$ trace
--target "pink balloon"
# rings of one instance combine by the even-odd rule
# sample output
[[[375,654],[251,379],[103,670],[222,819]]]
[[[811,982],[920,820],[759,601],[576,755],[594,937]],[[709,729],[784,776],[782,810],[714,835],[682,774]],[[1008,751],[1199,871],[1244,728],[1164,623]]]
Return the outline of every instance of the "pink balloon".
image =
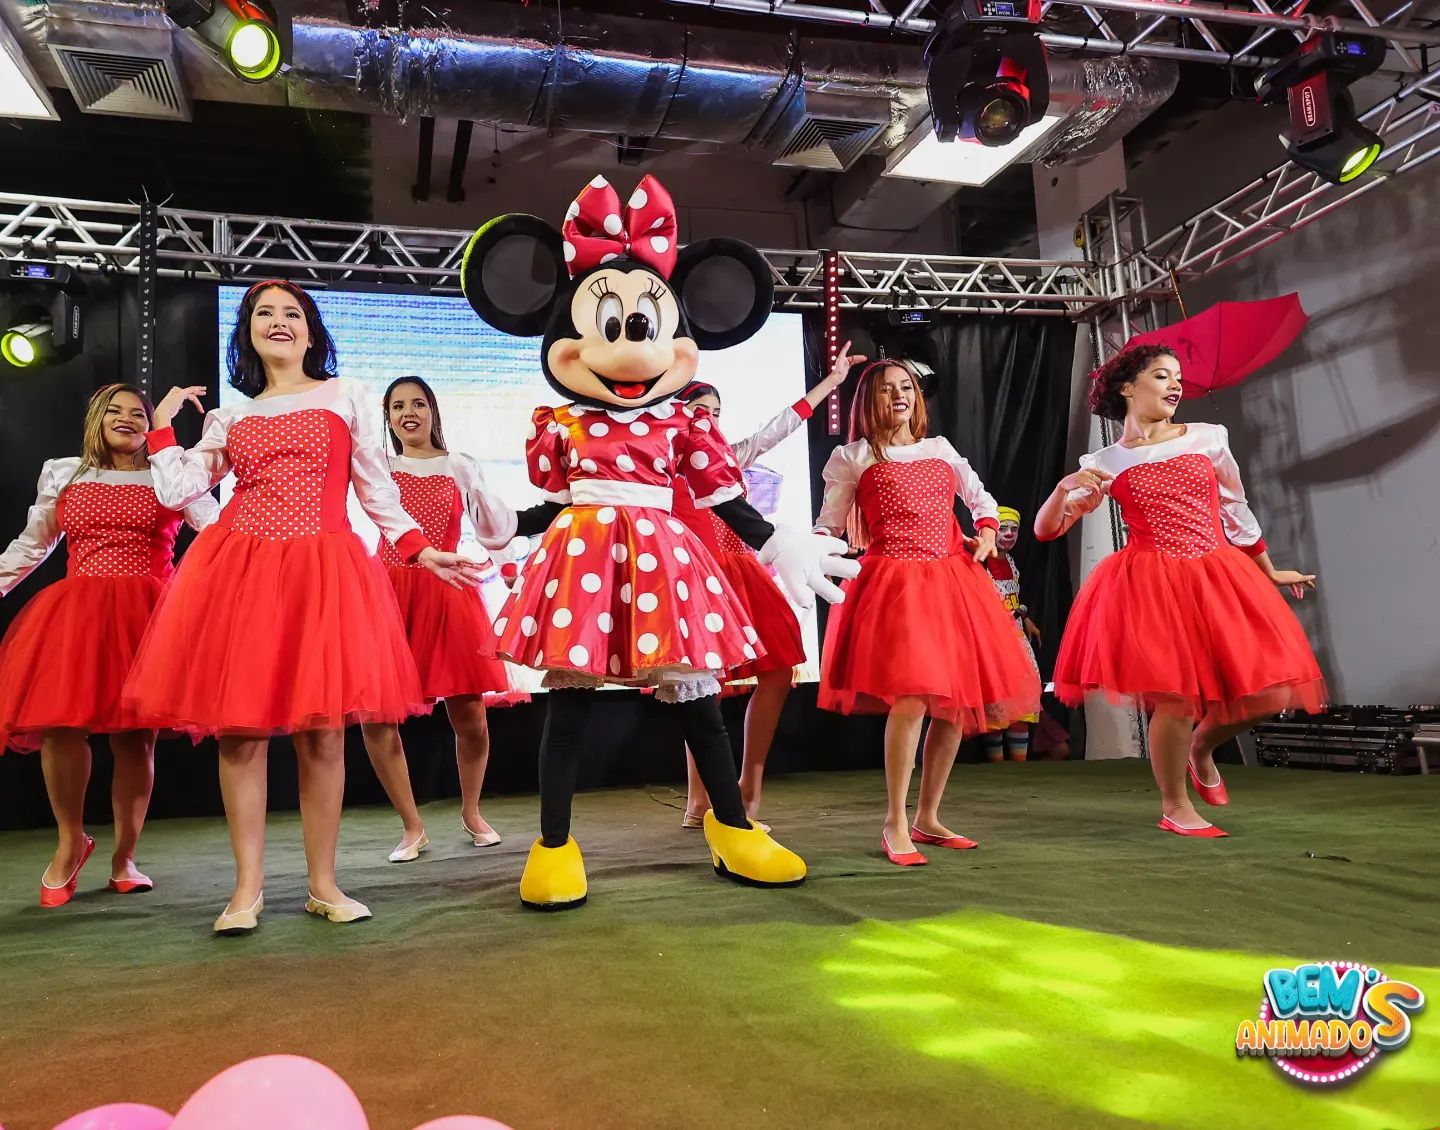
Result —
[[[168,1130],[173,1121],[173,1116],[160,1109],[148,1105],[128,1103],[118,1103],[95,1108],[72,1117],[59,1124],[53,1130]]]
[[[433,1120],[415,1128],[415,1130],[513,1130],[509,1126],[489,1118],[467,1115],[456,1115]]]
[[[256,1058],[226,1069],[197,1090],[178,1112],[169,1130],[368,1130],[368,1122],[360,1103],[349,1086],[334,1071],[313,1060],[293,1055],[275,1055]]]

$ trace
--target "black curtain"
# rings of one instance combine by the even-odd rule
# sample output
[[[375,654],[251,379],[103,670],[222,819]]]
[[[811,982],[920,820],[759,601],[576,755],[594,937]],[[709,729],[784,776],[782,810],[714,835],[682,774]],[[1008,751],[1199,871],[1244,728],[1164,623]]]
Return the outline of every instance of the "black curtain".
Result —
[[[902,357],[922,362],[935,372],[924,387],[932,434],[944,435],[972,465],[998,503],[1022,512],[1021,538],[1012,554],[1021,573],[1022,598],[1043,636],[1038,656],[1043,678],[1048,682],[1062,628],[1074,595],[1068,552],[1064,540],[1040,544],[1031,532],[1035,511],[1070,468],[1066,464],[1075,328],[1067,319],[1043,317],[966,316],[942,319],[927,327],[893,326],[884,314],[842,328],[853,341],[853,349],[870,357]],[[819,492],[819,472],[831,449],[846,438],[826,436],[822,411],[812,425],[812,458]],[[817,315],[806,326],[811,382],[819,379],[823,363],[822,322]],[[1044,707],[1072,734],[1072,747],[1079,750],[1083,722],[1048,695]],[[969,514],[956,505],[963,524],[970,530]],[[848,420],[848,402],[855,389],[847,383],[845,395]]]

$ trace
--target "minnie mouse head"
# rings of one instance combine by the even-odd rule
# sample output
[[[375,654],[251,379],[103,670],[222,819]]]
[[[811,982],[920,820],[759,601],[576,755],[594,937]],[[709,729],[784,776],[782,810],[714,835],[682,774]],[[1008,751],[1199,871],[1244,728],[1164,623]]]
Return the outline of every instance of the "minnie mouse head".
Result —
[[[773,304],[773,282],[768,264],[752,246],[732,239],[710,239],[677,250],[677,225],[672,198],[653,176],[646,175],[623,208],[614,187],[597,175],[572,203],[560,232],[534,216],[514,214],[495,218],[471,237],[461,268],[462,289],[474,309],[493,328],[516,337],[542,336],[541,365],[548,383],[570,401],[607,408],[636,409],[671,398],[694,379],[700,350],[725,348],[749,339],[767,319]]]

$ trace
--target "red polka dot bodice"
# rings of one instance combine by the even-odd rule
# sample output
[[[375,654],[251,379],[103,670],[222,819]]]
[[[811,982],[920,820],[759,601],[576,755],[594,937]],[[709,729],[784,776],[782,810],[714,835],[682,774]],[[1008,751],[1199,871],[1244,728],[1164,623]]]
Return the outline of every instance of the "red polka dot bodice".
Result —
[[[673,512],[706,546],[712,553],[741,554],[754,555],[755,551],[735,534],[726,523],[715,514],[713,508],[700,508],[695,503],[693,494],[686,481],[677,482],[674,494]]]
[[[703,499],[724,488],[744,488],[740,472],[732,452],[707,413],[665,404],[623,420],[604,412],[581,411],[572,406],[536,409],[526,453],[532,481],[542,489],[556,494],[588,479],[637,484],[643,487],[685,489],[685,483],[675,481],[682,473],[696,496]]]
[[[1111,492],[1129,528],[1129,544],[1135,548],[1157,550],[1172,557],[1197,558],[1212,552],[1225,542],[1221,524],[1218,484],[1211,459],[1204,454],[1188,453],[1169,459],[1139,464],[1123,471],[1111,484]]]
[[[150,485],[87,481],[68,484],[60,495],[57,516],[68,546],[68,576],[152,576],[166,580],[173,572],[174,543],[183,516],[160,505]]]
[[[951,556],[957,541],[957,526],[953,510],[956,487],[955,472],[944,460],[927,458],[910,461],[884,461],[871,464],[861,474],[856,492],[856,501],[870,533],[869,553],[892,558],[931,559]]]
[[[417,522],[428,541],[436,548],[445,552],[455,552],[460,542],[463,501],[458,487],[452,476],[441,474],[420,476],[403,471],[392,471],[392,478],[399,490],[403,507],[407,514]],[[423,568],[417,561],[405,561],[389,540],[382,537],[379,544],[379,555],[386,565],[398,567]]]
[[[245,415],[229,427],[227,444],[236,482],[233,498],[224,511],[219,522],[245,534],[269,540],[284,540],[349,529],[345,507],[350,475],[351,437],[347,424],[336,415],[323,409],[305,409],[273,416]]]

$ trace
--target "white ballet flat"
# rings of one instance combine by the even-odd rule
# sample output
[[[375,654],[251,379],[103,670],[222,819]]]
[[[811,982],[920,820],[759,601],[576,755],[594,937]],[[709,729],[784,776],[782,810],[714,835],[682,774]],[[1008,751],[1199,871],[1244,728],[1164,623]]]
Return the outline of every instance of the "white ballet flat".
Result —
[[[356,900],[347,898],[341,903],[331,903],[320,900],[307,892],[306,912],[326,919],[331,922],[340,923],[348,923],[370,918],[372,914],[368,907]]]
[[[462,817],[461,821],[462,829],[472,840],[474,846],[485,847],[497,845],[502,842],[501,836],[494,831],[486,832],[476,832],[469,827]]]
[[[416,840],[409,843],[401,843],[388,855],[388,861],[394,863],[415,861],[420,854],[428,849],[430,843],[423,829],[420,835]]]
[[[263,892],[249,908],[231,912],[223,911],[214,922],[213,931],[218,935],[232,936],[253,931],[258,924],[258,918],[264,907]]]

